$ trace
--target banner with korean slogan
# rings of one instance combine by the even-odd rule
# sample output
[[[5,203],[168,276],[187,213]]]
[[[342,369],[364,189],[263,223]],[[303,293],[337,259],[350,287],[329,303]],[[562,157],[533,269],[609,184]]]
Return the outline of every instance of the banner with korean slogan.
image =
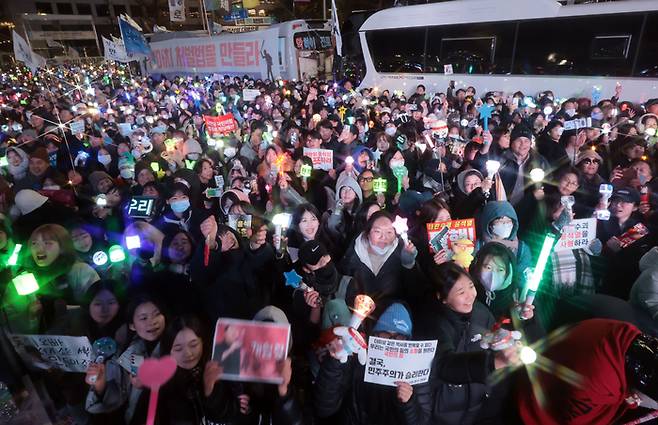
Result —
[[[469,219],[451,220],[451,221],[427,223],[426,227],[430,246],[433,252],[437,252],[442,249],[446,251],[449,260],[451,259],[454,252],[453,248],[453,244],[460,240],[467,239],[475,243],[476,239],[475,218],[467,218]]]
[[[260,90],[256,89],[243,89],[243,100],[247,102],[250,102],[255,100],[257,96],[260,96],[261,94]]]
[[[178,75],[218,74],[241,75],[247,74],[255,77],[266,78],[280,78],[280,70],[277,59],[279,54],[278,39],[278,29],[269,29],[239,34],[225,34],[209,37],[178,38],[154,42],[150,44],[155,60],[147,63],[149,74]]]
[[[203,118],[206,124],[206,130],[209,136],[214,137],[225,135],[232,132],[236,130],[236,124],[232,113],[230,113],[220,116],[213,116],[203,115]]]
[[[113,41],[109,40],[104,37],[102,37],[103,44],[104,48],[104,55],[105,59],[119,62],[124,63],[130,62],[132,58],[129,58],[123,46],[123,44],[119,45]]]
[[[80,337],[49,335],[24,335],[14,334],[9,336],[12,344],[23,361],[30,366],[40,369],[59,369],[66,372],[76,372],[85,373],[91,361],[92,349],[87,337]]]
[[[584,219],[578,219],[574,220],[569,224],[563,228],[562,234],[554,250],[556,252],[580,249],[587,248],[596,237],[596,232],[597,220],[594,218],[588,218]]]
[[[333,151],[328,149],[303,148],[303,155],[308,157],[312,159],[314,169],[321,169],[327,171],[333,169]]]
[[[403,381],[412,385],[428,382],[437,345],[437,340],[425,341],[410,341],[386,339],[374,337],[370,337],[364,378],[364,382],[388,386],[396,386],[395,382]]]

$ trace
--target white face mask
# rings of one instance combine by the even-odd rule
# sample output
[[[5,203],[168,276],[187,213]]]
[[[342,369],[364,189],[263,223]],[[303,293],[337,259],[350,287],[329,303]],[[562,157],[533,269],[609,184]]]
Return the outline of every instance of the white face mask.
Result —
[[[142,155],[140,150],[138,149],[134,149],[131,151],[133,158],[134,156],[135,160],[139,160],[140,159]]]
[[[98,155],[98,160],[101,164],[106,165],[110,163],[112,159],[113,158],[109,155]]]
[[[569,117],[573,117],[576,113],[576,110],[574,109],[566,109],[565,112]]]
[[[391,169],[404,166],[404,160],[392,160],[389,162]]]
[[[120,171],[120,176],[124,179],[133,179],[134,177],[134,170],[130,168],[122,168]]]
[[[224,149],[224,153],[225,157],[229,158],[233,158],[236,154],[237,153],[237,149],[234,147],[227,147]]]
[[[286,100],[282,103],[282,107],[285,109],[290,109],[291,104],[290,103],[290,102]]]
[[[652,127],[647,127],[644,132],[646,136],[652,137],[656,135],[656,129]]]
[[[513,223],[498,223],[492,225],[492,231],[493,235],[499,238],[504,239],[509,238],[512,232],[513,228]]]
[[[396,130],[397,131],[395,127],[386,127],[385,132],[388,136],[392,137],[396,134]]]
[[[47,186],[43,186],[43,189],[46,190],[60,190],[60,186],[58,185],[49,185]]]
[[[378,255],[385,255],[389,248],[388,246],[383,248],[376,246],[371,243],[370,242],[370,247],[374,253],[375,252]]]
[[[480,279],[483,285],[487,291],[493,292],[503,288],[505,281],[505,274],[497,271],[495,272],[491,270],[483,270],[480,275]]]

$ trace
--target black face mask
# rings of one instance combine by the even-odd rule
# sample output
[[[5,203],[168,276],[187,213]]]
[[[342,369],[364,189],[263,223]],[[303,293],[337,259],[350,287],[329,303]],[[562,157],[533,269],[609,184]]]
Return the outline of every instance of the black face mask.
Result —
[[[640,334],[633,342],[626,352],[626,376],[631,386],[645,394],[654,400],[658,400],[658,339],[645,334]]]

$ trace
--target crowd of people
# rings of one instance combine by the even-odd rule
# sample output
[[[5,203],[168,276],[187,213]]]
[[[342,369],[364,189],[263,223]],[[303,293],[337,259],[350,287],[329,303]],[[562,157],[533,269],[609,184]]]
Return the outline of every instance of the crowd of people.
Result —
[[[171,354],[178,364],[173,378],[160,389],[156,424],[516,424],[609,424],[646,414],[658,398],[658,196],[657,160],[658,98],[641,104],[624,100],[621,86],[608,98],[558,98],[552,91],[503,93],[451,86],[433,94],[420,84],[413,93],[354,87],[352,81],[274,81],[232,76],[192,77],[132,76],[129,69],[112,65],[68,65],[32,73],[25,69],[6,70],[0,80],[0,283],[3,329],[0,374],[22,416],[21,405],[36,390],[55,424],[145,424],[150,390],[120,362],[123,352],[149,359]],[[401,380],[393,387],[364,382],[365,367],[355,355],[338,360],[345,341],[332,333],[333,328],[348,325],[356,296],[369,295],[377,306],[358,330],[364,335],[399,340],[439,340],[428,383],[412,385]],[[213,330],[219,317],[291,324],[291,341],[280,384],[226,381],[213,351]],[[118,345],[115,355],[91,363],[84,374],[34,366],[17,355],[8,337],[13,334],[86,336],[91,343],[110,336]],[[550,252],[542,275],[538,265],[548,234],[557,241],[570,222],[587,218],[596,220],[596,233],[582,246]],[[518,343],[497,351],[482,348],[477,336],[500,327],[519,330],[540,356],[536,366],[523,366]],[[428,236],[427,224],[474,219],[476,233],[464,247],[438,244]],[[580,375],[580,384],[559,377],[560,368],[547,366],[549,360]],[[309,289],[286,286],[286,275],[294,270]],[[31,274],[39,289],[27,292],[15,278]],[[529,302],[527,283],[538,272],[541,284]],[[226,120],[223,135],[209,124],[215,116]],[[317,156],[308,150],[331,150],[330,164]],[[260,93],[246,101],[245,89]],[[406,218],[407,233],[397,225]]]

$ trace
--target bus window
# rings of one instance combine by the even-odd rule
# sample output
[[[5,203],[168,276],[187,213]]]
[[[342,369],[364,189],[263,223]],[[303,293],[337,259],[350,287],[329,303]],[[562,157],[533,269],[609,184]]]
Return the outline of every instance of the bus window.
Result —
[[[645,31],[642,37],[637,63],[635,67],[634,75],[640,77],[658,77],[658,64],[656,60],[656,52],[658,52],[658,12],[653,12],[648,15],[645,27]]]
[[[622,35],[614,36],[595,36],[592,42],[591,59],[624,59],[628,58],[632,35]]]
[[[451,64],[455,73],[478,74],[505,74],[510,73],[514,39],[515,23],[480,23],[476,24],[443,26],[430,27],[428,35],[428,47],[426,63],[427,72],[444,73],[443,65]]]
[[[420,73],[424,72],[423,61],[423,55],[425,42],[426,28],[404,28],[398,29],[375,30],[367,32],[366,38],[375,68],[378,72],[401,72]]]

